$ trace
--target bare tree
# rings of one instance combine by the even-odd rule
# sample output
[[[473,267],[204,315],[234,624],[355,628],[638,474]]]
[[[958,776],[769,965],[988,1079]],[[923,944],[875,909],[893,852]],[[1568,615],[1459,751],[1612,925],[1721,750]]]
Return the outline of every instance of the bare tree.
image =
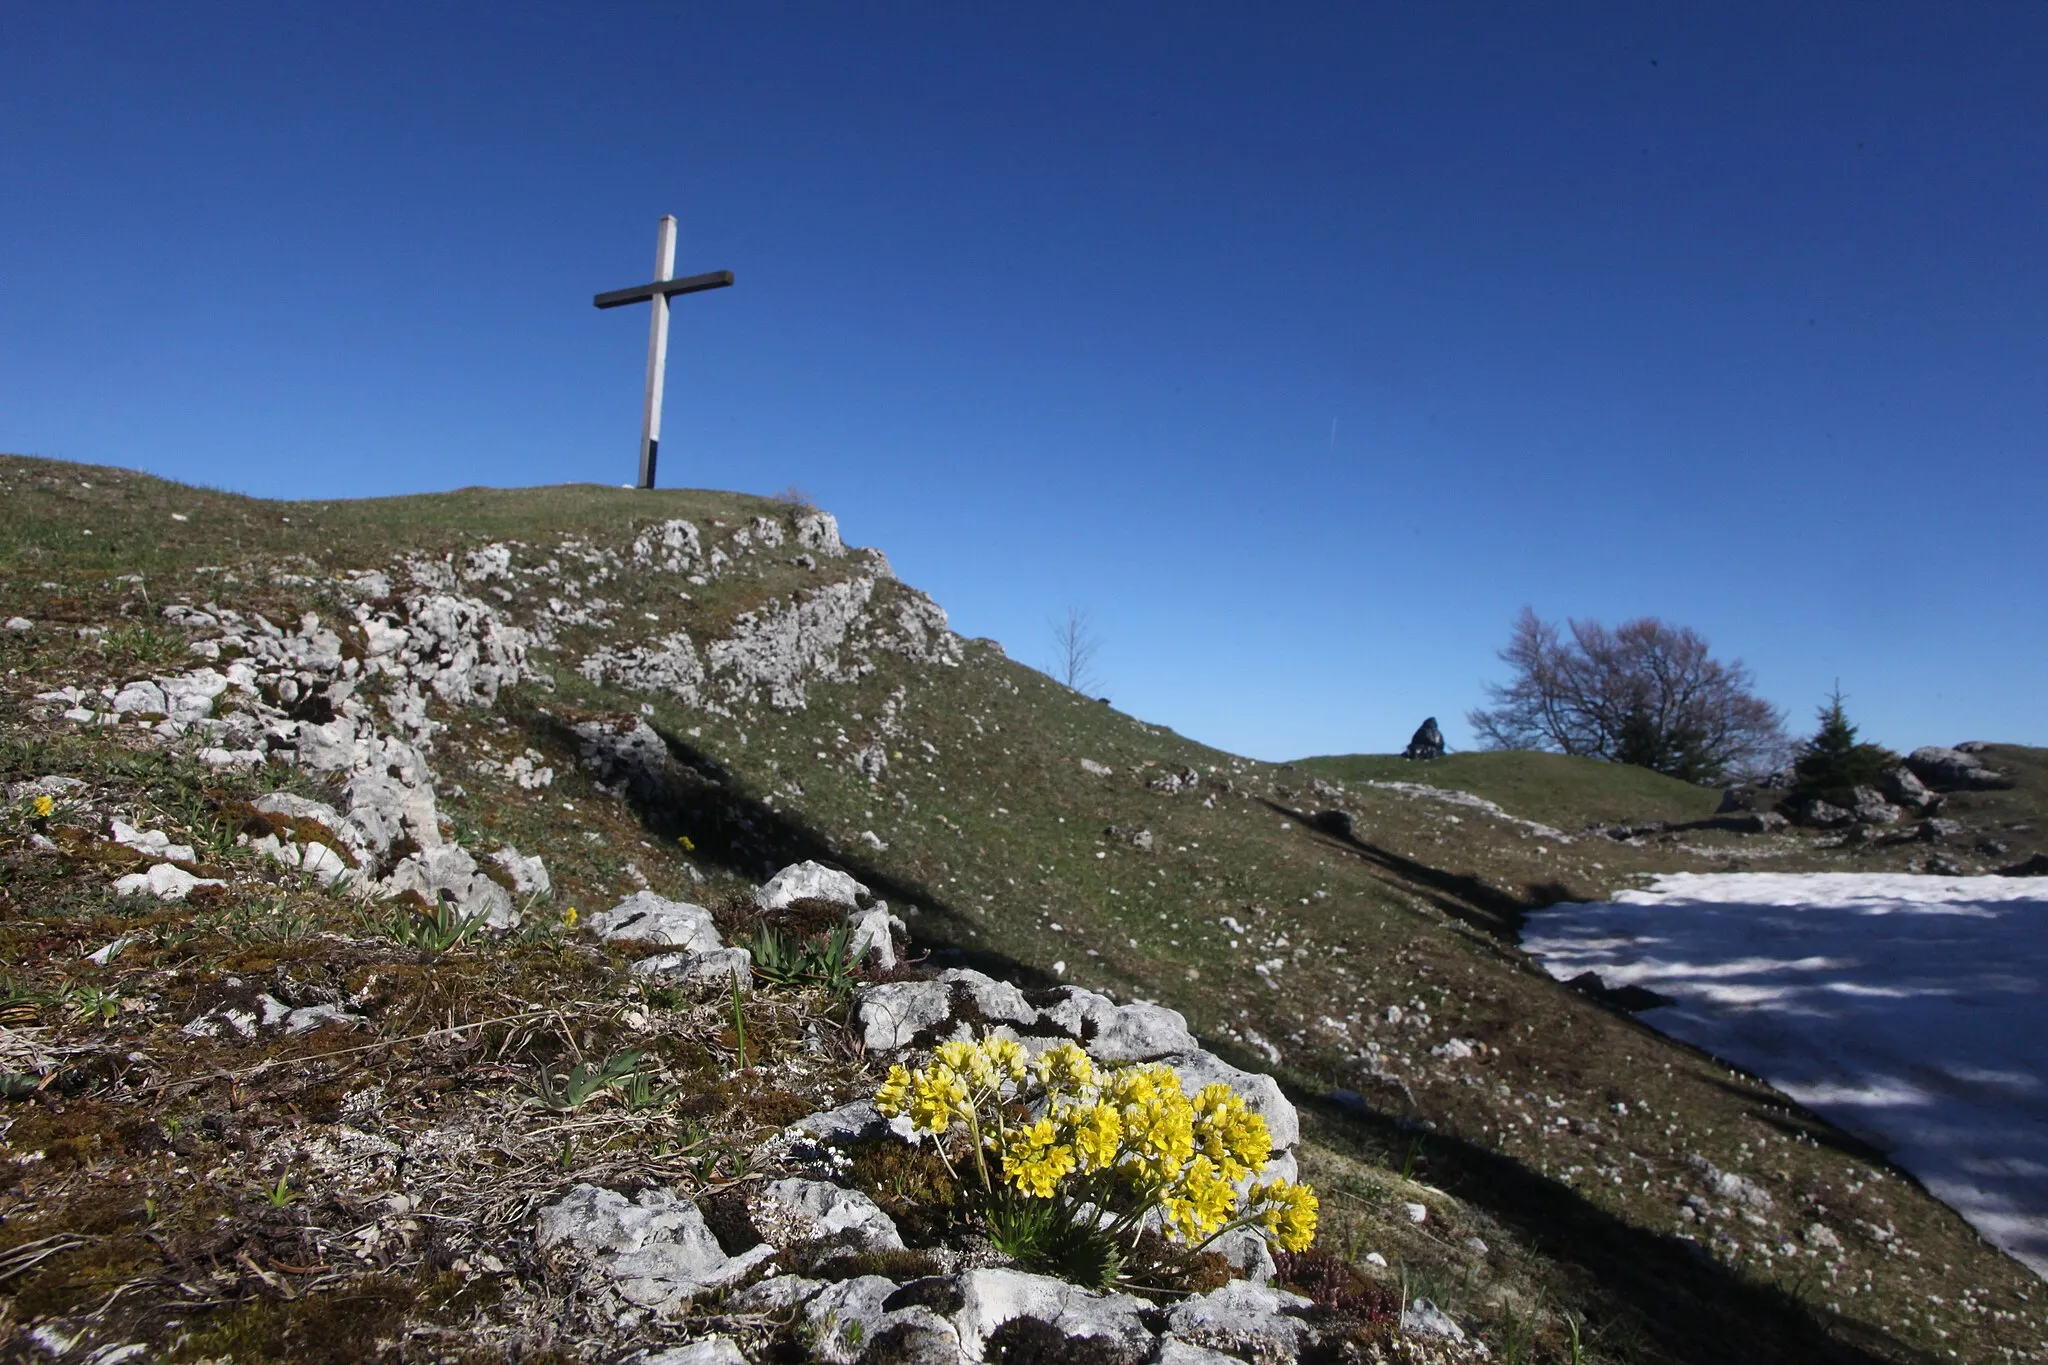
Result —
[[[1070,606],[1063,621],[1048,622],[1053,636],[1055,652],[1049,674],[1075,691],[1092,692],[1098,684],[1092,664],[1101,644],[1091,628],[1087,612]]]
[[[1568,620],[1564,629],[1540,619],[1525,606],[1500,657],[1517,674],[1509,684],[1485,687],[1495,706],[1470,712],[1467,718],[1484,747],[1492,749],[1545,749],[1648,767],[1688,781],[1711,784],[1733,773],[1757,772],[1781,760],[1788,746],[1780,711],[1750,692],[1754,675],[1738,660],[1725,663],[1711,659],[1707,642],[1690,628],[1671,626],[1651,616],[1630,621],[1611,631],[1595,622]]]

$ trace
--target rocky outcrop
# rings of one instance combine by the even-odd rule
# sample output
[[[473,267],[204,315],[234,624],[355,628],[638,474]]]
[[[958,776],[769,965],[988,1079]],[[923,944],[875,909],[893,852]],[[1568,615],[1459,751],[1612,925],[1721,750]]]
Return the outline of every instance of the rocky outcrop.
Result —
[[[1927,746],[1915,750],[1906,757],[1905,765],[1922,783],[1936,791],[1996,789],[2011,786],[2011,778],[2006,774],[1990,768],[1974,753],[1962,749]]]

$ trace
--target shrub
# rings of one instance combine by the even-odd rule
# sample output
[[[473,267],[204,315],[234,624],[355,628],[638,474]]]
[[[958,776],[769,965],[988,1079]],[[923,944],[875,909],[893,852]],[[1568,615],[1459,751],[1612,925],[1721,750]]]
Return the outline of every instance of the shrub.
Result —
[[[931,1065],[914,1069],[893,1065],[874,1100],[885,1116],[906,1115],[976,1202],[983,1225],[1006,1253],[1089,1282],[1108,1283],[1152,1220],[1175,1241],[1199,1249],[1233,1228],[1254,1227],[1283,1250],[1305,1250],[1314,1240],[1318,1205],[1311,1188],[1285,1180],[1257,1181],[1272,1151],[1266,1123],[1228,1085],[1212,1084],[1190,1098],[1174,1070],[1160,1064],[1098,1069],[1077,1045],[1061,1042],[1030,1064],[1020,1043],[990,1036],[941,1044]]]
[[[1899,755],[1881,746],[1857,741],[1857,728],[1847,720],[1838,688],[1818,711],[1819,728],[1815,735],[1799,745],[1788,799],[1797,804],[1818,799],[1846,808],[1855,805],[1854,789],[1859,786],[1876,787],[1884,773],[1900,763]]]

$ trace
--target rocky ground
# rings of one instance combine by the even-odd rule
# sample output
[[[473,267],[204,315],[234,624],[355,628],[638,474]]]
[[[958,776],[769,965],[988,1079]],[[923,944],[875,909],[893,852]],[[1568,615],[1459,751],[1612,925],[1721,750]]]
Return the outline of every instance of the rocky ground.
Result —
[[[262,504],[103,470],[0,460],[0,491],[22,514],[6,532],[0,929],[11,968],[0,996],[0,1332],[28,1359],[331,1359],[736,1358],[1255,1358],[1890,1361],[2048,1358],[2037,1282],[1869,1152],[1759,1083],[1635,1025],[1622,1002],[1553,985],[1513,947],[1522,912],[1680,868],[1898,866],[1913,858],[2024,861],[2040,756],[2003,747],[1977,755],[2015,783],[1942,797],[1959,830],[1860,839],[1673,804],[1635,822],[1551,788],[1490,797],[1429,773],[1347,778],[1246,762],[1113,712],[946,630],[943,614],[813,509],[722,495],[563,490],[358,504]],[[891,1056],[927,1047],[962,1009],[974,1022],[1227,1072],[1259,1102],[1325,1209],[1317,1260],[1242,1264],[1227,1284],[1181,1268],[1102,1292],[1049,1282],[929,1215],[936,1189],[854,1110]]]

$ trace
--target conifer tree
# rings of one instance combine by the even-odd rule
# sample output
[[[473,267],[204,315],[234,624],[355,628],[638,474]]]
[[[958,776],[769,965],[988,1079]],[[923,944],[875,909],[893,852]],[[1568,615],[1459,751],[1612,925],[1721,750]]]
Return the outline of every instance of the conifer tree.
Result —
[[[1799,744],[1790,798],[1795,801],[1818,799],[1843,807],[1853,806],[1856,786],[1876,786],[1884,772],[1900,763],[1898,755],[1881,746],[1858,741],[1856,727],[1847,719],[1838,685],[1826,706],[1818,708],[1819,729],[1813,737]]]

